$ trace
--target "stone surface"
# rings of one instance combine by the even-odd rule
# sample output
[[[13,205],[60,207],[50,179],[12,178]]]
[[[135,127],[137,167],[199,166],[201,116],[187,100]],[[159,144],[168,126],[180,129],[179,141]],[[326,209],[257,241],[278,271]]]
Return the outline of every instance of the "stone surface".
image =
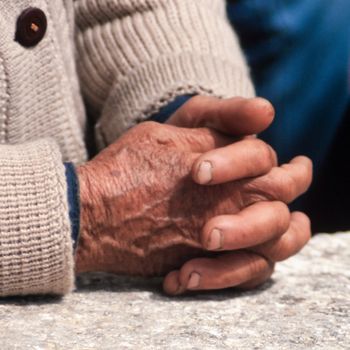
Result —
[[[229,290],[179,298],[167,298],[161,292],[159,280],[145,281],[98,274],[81,277],[79,281],[80,290],[62,299],[42,298],[12,298],[0,300],[0,349],[161,349],[329,349],[350,349],[350,234],[319,235],[297,256],[278,266],[273,280],[258,290],[242,293]]]

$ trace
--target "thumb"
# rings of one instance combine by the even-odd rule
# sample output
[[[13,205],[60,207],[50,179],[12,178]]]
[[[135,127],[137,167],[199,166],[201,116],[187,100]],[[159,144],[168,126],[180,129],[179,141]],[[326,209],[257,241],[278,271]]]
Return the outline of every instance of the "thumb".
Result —
[[[220,99],[215,97],[203,96],[195,96],[186,103],[180,108],[168,119],[167,123],[177,126],[190,128],[203,127],[208,127],[232,136],[245,136],[259,133],[267,129],[274,119],[275,112],[273,106],[268,100],[261,98],[254,98],[250,99],[238,97],[227,99]]]

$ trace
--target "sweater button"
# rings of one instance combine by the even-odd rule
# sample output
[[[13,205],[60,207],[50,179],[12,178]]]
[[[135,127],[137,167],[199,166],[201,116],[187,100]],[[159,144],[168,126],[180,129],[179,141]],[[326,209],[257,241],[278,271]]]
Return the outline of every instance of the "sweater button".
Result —
[[[30,7],[23,11],[17,20],[17,26],[16,30],[15,39],[18,43],[25,47],[32,47],[36,45],[44,38],[47,28],[47,19],[45,13],[41,9],[35,8]]]

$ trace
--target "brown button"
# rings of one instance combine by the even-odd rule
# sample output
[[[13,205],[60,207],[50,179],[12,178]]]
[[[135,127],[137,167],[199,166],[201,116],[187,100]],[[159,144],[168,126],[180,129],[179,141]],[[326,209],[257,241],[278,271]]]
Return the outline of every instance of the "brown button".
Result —
[[[27,47],[32,47],[38,44],[42,40],[45,35],[47,28],[47,19],[45,13],[41,9],[35,8],[30,7],[23,11],[19,17],[17,21],[17,27],[15,37],[15,41],[19,42],[22,46]]]

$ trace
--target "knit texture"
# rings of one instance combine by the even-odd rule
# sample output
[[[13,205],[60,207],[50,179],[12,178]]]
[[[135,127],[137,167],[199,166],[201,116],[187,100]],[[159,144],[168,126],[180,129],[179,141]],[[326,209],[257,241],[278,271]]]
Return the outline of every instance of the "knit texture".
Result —
[[[100,118],[97,124],[97,136],[101,147],[110,144],[128,128],[154,114],[178,96],[184,94],[199,94],[223,97],[239,96],[250,97],[255,95],[245,60],[239,47],[239,42],[230,25],[226,15],[226,0],[140,0],[136,1],[86,0],[75,0],[75,6],[78,31],[77,36],[77,49],[79,56],[78,71],[81,79],[84,96],[95,119]]]
[[[0,103],[0,143],[6,143],[15,144],[37,139],[41,137],[53,137],[59,145],[62,153],[63,159],[67,161],[81,162],[86,157],[83,139],[84,112],[79,91],[74,61],[72,34],[70,33],[65,9],[60,1],[37,1],[37,5],[45,12],[48,19],[48,30],[44,39],[36,47],[29,49],[22,47],[19,43],[14,41],[14,35],[18,15],[27,8],[34,5],[33,1],[27,0],[19,0],[14,2],[0,2],[0,9]]]
[[[65,171],[59,150],[54,142],[46,140],[40,140],[35,142],[16,146],[2,146],[0,160],[0,296],[49,293],[54,294],[63,294],[71,290],[73,286],[73,266],[72,245],[70,235],[70,226],[66,198],[67,194],[66,183],[64,175]]]
[[[236,37],[226,17],[225,0],[18,0],[0,2],[0,296],[24,294],[65,294],[74,288],[73,277],[74,273],[71,232],[69,223],[66,182],[63,161],[79,164],[88,159],[84,139],[86,121],[80,86],[92,119],[97,123],[96,136],[101,148],[111,143],[129,127],[149,117],[180,95],[187,94],[203,94],[224,97],[239,95],[248,97],[254,94],[247,67]],[[28,49],[14,41],[17,17],[28,7],[38,7],[47,14],[48,28],[44,39],[35,47]],[[75,61],[79,71],[79,82]]]
[[[0,2],[0,207],[0,296],[27,294],[63,294],[71,291],[74,286],[74,267],[68,211],[66,182],[63,161],[71,161],[78,165],[86,159],[86,152],[83,139],[85,116],[75,67],[73,37],[73,23],[67,18],[72,18],[72,3],[69,17],[61,0],[49,1],[18,0]],[[43,40],[35,47],[28,49],[14,41],[17,17],[30,6],[40,7],[45,13],[48,20],[48,30]]]

